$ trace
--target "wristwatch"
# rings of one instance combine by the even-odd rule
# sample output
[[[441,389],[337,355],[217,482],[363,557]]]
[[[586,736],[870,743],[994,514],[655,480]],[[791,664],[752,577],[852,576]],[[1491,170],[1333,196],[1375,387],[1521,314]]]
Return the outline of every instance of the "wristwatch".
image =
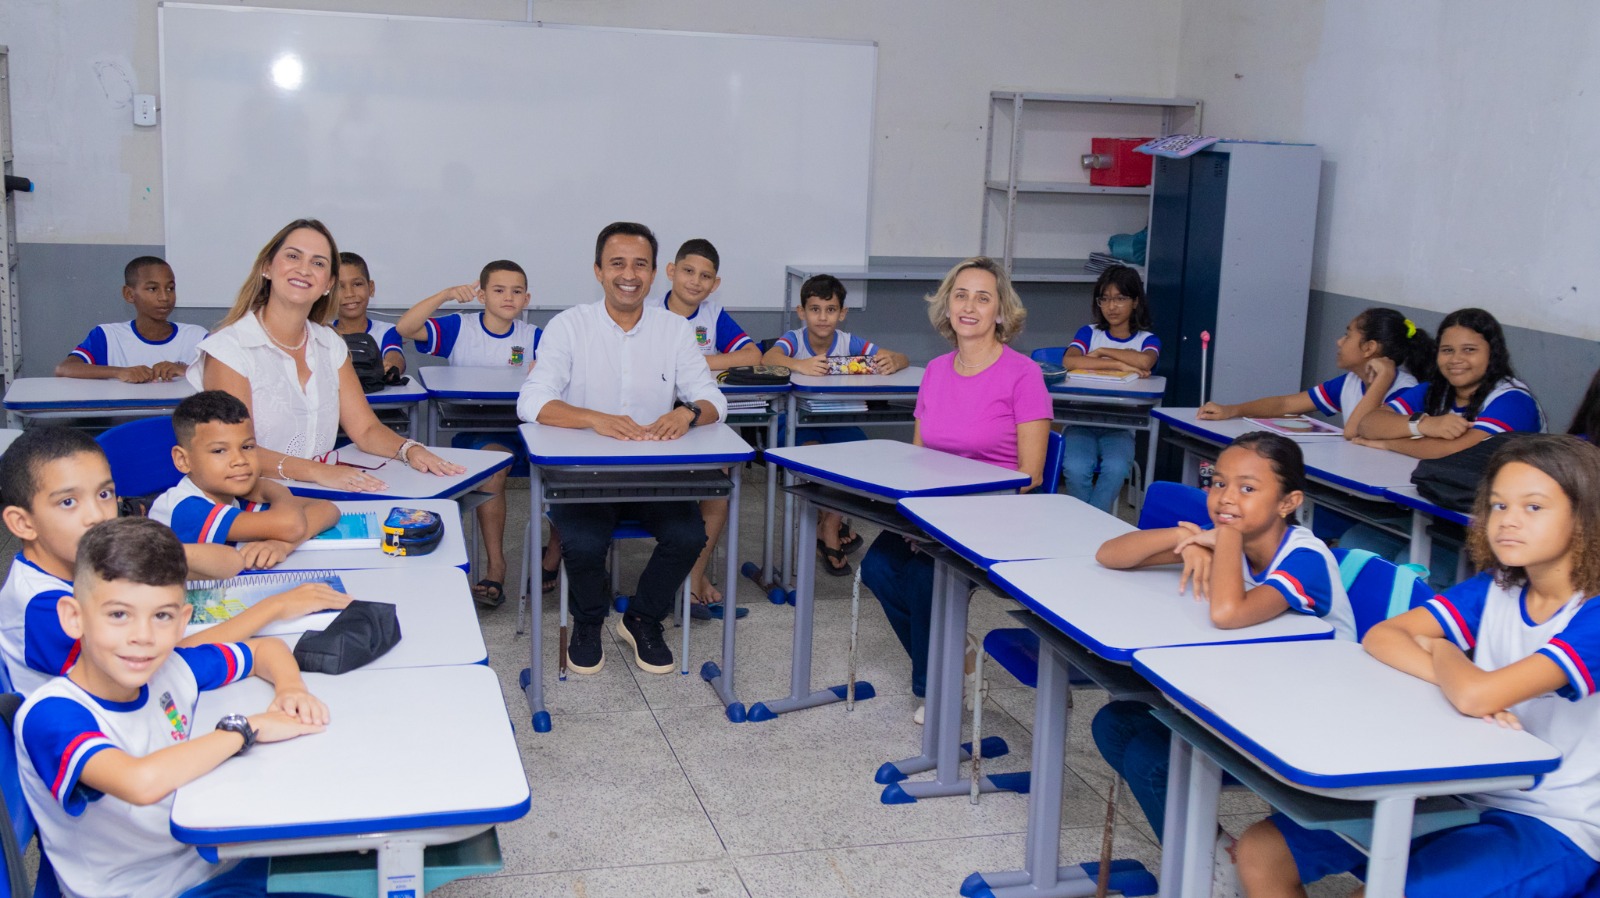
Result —
[[[237,733],[242,737],[243,743],[235,755],[243,755],[256,743],[258,732],[251,727],[247,718],[243,715],[235,713],[227,715],[219,720],[215,727],[216,730]]]
[[[1419,412],[1410,416],[1408,420],[1408,426],[1411,439],[1420,439],[1425,435],[1420,432],[1420,422],[1425,417],[1425,413]]]
[[[701,410],[697,403],[692,402],[681,405],[690,411],[692,416],[689,425],[690,429],[696,425],[701,414]]]
[[[394,456],[395,459],[409,465],[408,453],[410,449],[424,445],[418,441],[411,439],[405,439]]]

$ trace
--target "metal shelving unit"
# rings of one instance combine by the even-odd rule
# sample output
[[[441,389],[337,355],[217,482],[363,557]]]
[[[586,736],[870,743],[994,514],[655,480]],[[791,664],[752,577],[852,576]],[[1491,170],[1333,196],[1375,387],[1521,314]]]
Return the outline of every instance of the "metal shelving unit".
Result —
[[[17,275],[17,250],[15,204],[11,190],[2,190],[4,209],[0,219],[0,303],[4,304],[0,312],[0,374],[8,385],[15,379],[22,362],[21,332]],[[8,46],[0,45],[0,165],[6,178],[13,176],[13,147],[11,122]]]
[[[1072,198],[1144,198],[1145,217],[1148,221],[1150,187],[1106,187],[1089,184],[1087,174],[1077,167],[1077,157],[1090,151],[1090,136],[1165,136],[1181,129],[1198,134],[1202,124],[1202,103],[1198,99],[1091,95],[1009,90],[990,92],[985,170],[985,186],[980,245],[985,253],[1000,256],[1009,271],[1016,261],[1019,198],[1056,197],[1055,203],[1072,203]],[[1067,248],[1061,263],[1070,266],[1096,247],[1085,238]],[[1025,159],[1024,144],[1031,129],[1045,150]],[[995,218],[1000,220],[998,253],[990,250]],[[1003,154],[1004,170],[996,171],[996,144]],[[1096,276],[1083,271],[1080,281],[1093,282]]]

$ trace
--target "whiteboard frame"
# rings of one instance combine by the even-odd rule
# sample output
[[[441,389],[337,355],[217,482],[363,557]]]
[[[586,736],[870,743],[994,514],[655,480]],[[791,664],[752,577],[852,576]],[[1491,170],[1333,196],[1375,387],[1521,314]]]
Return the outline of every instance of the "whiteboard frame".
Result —
[[[157,59],[160,90],[158,109],[168,87],[168,77],[165,15],[168,8],[239,14],[261,13],[296,16],[418,21],[434,23],[633,34],[866,47],[874,50],[865,152],[867,194],[860,237],[863,250],[862,260],[831,260],[789,259],[786,264],[806,264],[821,268],[861,266],[870,260],[878,109],[878,42],[873,40],[823,38],[592,25],[520,20],[249,6],[226,6],[177,0],[160,0],[157,5]],[[788,279],[784,269],[774,273],[772,291],[746,289],[740,294],[755,293],[779,297],[777,305],[728,303],[723,307],[733,311],[788,312]],[[162,187],[163,243],[170,239],[167,229],[170,216],[172,174],[166,144],[167,129],[163,118],[161,159]],[[670,257],[675,251],[663,244],[658,255],[656,279],[647,302],[659,300],[665,294],[665,265],[661,257]],[[390,302],[391,294],[372,300],[371,312],[401,314],[416,301]],[[180,302],[180,308],[230,308],[234,298],[228,294],[219,294],[216,302]],[[560,311],[587,301],[581,300],[565,304],[547,304],[531,301],[526,311]],[[861,296],[852,295],[850,306],[865,305],[864,289]]]

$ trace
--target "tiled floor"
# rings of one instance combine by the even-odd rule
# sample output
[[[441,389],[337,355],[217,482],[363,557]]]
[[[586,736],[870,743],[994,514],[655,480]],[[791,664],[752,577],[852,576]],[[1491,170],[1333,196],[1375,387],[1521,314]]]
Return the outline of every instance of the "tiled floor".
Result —
[[[479,612],[492,664],[501,677],[532,789],[533,811],[525,818],[498,830],[506,864],[498,876],[454,883],[432,893],[441,896],[572,896],[576,898],[783,898],[955,896],[962,879],[975,870],[1015,869],[1023,863],[1026,797],[989,794],[975,807],[962,797],[884,806],[872,776],[882,762],[918,752],[922,730],[913,722],[908,663],[870,592],[862,595],[860,677],[875,684],[878,696],[848,712],[841,703],[761,723],[729,724],[711,690],[696,674],[656,676],[637,671],[607,622],[607,664],[599,674],[558,683],[547,666],[547,702],[555,723],[551,733],[533,733],[516,677],[527,662],[527,640],[515,634],[515,587],[504,607]],[[1102,699],[1080,692],[1069,732],[1061,835],[1063,864],[1097,859],[1111,775],[1089,740],[1088,723]],[[771,605],[752,583],[735,584],[751,615],[739,624],[737,691],[746,704],[787,695],[792,608]],[[1034,692],[992,667],[992,691],[985,712],[985,734],[1005,737],[1012,753],[985,764],[990,773],[1027,768]],[[814,684],[842,683],[846,677],[850,579],[819,575]],[[1161,851],[1141,812],[1124,789],[1115,836],[1117,857],[1135,858],[1157,872]],[[758,471],[747,479],[740,558],[760,560],[762,481]],[[1015,625],[1005,614],[1013,603],[981,592],[971,608],[973,630]],[[693,624],[691,670],[720,655],[720,622]],[[1264,805],[1247,794],[1224,797],[1225,827],[1237,832],[1264,813]],[[526,531],[526,481],[512,481],[508,532],[514,538]],[[633,585],[651,543],[637,540],[623,547],[624,585]],[[544,601],[547,658],[553,658],[555,606]],[[1347,894],[1354,880],[1325,881],[1312,895]],[[509,585],[522,571],[514,551]],[[7,559],[16,549],[14,540],[0,547]],[[678,632],[669,628],[668,640],[676,652]]]

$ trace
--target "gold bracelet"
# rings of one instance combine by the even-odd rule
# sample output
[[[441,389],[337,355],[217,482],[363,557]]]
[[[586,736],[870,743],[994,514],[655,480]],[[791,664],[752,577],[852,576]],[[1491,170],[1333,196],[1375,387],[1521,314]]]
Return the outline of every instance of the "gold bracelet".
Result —
[[[288,457],[286,454],[280,456],[280,460],[277,467],[278,479],[282,480],[289,479],[286,475],[284,470],[284,466]]]

